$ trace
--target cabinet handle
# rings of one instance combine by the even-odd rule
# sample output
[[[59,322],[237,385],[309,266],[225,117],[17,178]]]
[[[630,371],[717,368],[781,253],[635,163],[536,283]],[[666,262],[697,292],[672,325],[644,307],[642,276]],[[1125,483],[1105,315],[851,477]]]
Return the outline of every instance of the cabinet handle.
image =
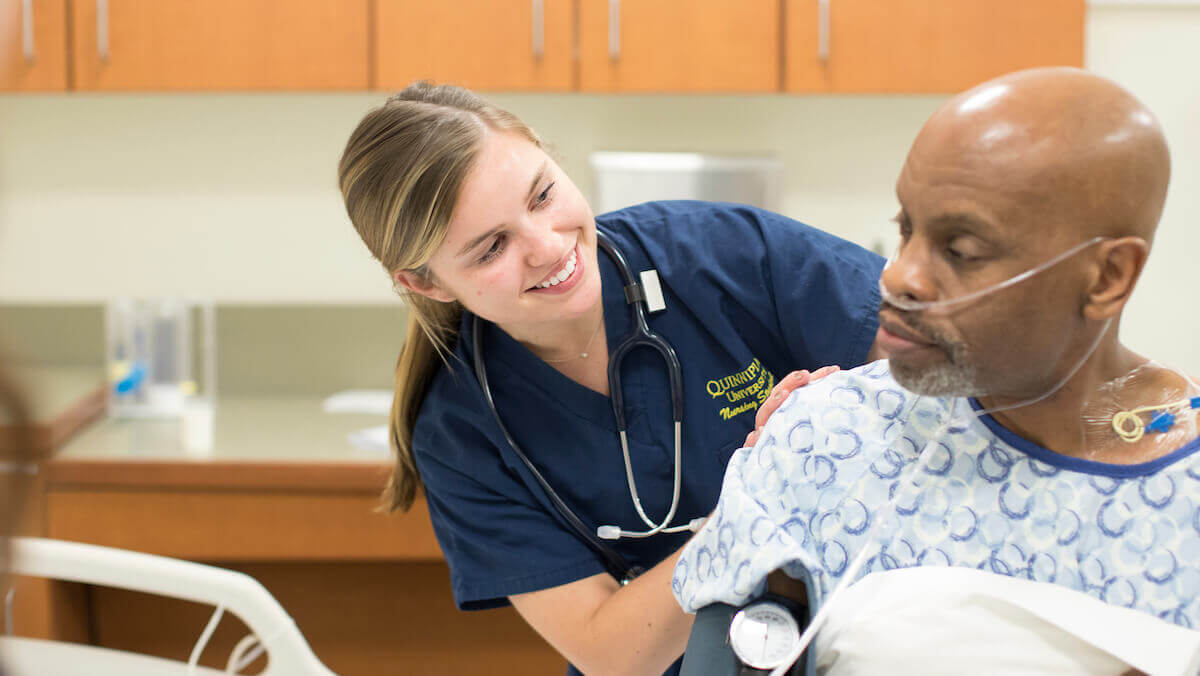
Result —
[[[23,0],[22,11],[22,31],[23,51],[25,62],[32,64],[35,58],[33,0]]]
[[[621,48],[620,43],[620,0],[609,0],[609,55],[611,60],[619,60]]]
[[[108,0],[97,0],[97,34],[98,56],[101,62],[108,63],[110,54],[109,33]]]
[[[830,55],[830,4],[831,0],[818,0],[818,58],[823,63],[828,63]]]
[[[544,0],[531,0],[532,4],[533,23],[532,28],[532,50],[535,59],[539,60],[543,58],[544,54]]]

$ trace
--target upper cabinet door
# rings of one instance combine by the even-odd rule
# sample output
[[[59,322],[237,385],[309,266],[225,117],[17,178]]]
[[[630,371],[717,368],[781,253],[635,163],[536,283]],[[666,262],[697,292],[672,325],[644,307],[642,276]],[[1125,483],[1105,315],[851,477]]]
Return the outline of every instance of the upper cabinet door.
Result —
[[[781,0],[580,0],[580,90],[592,92],[770,92],[779,90]]]
[[[785,92],[956,92],[1012,70],[1044,65],[1083,65],[1084,0],[786,0],[786,39]]]
[[[66,34],[66,0],[0,0],[0,91],[63,91],[67,87]]]
[[[83,90],[362,90],[367,88],[369,46],[367,0],[73,0],[72,6],[75,88]]]
[[[374,88],[398,90],[414,81],[424,79],[484,90],[534,90],[567,91],[573,88],[573,56],[572,51],[575,0],[457,0],[450,2],[439,0],[376,0],[373,25],[376,48]]]

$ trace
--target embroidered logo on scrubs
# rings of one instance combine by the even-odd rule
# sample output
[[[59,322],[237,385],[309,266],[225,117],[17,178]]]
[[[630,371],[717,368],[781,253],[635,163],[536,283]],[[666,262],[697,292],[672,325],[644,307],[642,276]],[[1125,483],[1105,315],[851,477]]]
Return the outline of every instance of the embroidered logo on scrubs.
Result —
[[[722,398],[731,405],[720,408],[719,414],[725,421],[748,411],[755,411],[767,397],[775,384],[774,376],[762,366],[761,362],[756,358],[752,363],[742,370],[717,380],[709,380],[706,385],[707,392],[715,399]]]

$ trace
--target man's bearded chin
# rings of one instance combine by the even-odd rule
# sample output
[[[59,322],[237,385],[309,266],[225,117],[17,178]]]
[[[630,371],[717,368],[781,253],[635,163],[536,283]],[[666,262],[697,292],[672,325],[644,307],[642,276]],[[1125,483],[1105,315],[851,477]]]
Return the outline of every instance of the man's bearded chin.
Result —
[[[890,361],[891,374],[901,386],[910,391],[922,395],[941,397],[959,397],[980,396],[985,394],[976,382],[976,370],[968,365],[947,361],[932,367],[921,369],[910,369],[900,362]]]
[[[965,344],[953,342],[926,330],[923,334],[930,337],[946,357],[945,361],[930,367],[919,368],[906,366],[902,360],[890,360],[890,369],[893,376],[899,384],[909,391],[922,395],[941,397],[967,397],[980,396],[987,393],[979,386],[977,369],[973,366]]]

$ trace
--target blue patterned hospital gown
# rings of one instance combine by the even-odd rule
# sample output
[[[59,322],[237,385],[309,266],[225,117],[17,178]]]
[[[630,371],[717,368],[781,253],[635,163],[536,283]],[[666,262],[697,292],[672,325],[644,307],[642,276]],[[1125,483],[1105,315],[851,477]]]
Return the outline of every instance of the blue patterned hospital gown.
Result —
[[[1063,585],[1116,605],[1139,609],[1184,627],[1200,628],[1200,452],[1200,438],[1157,460],[1139,465],[1113,465],[1066,457],[1021,439],[988,416],[976,417],[972,401],[917,396],[899,387],[883,361],[831,376],[795,392],[772,417],[756,446],[738,451],[729,462],[717,510],[684,551],[674,571],[673,588],[678,601],[689,613],[716,601],[738,606],[762,591],[766,574],[778,568],[806,582],[815,607],[831,591],[854,558],[865,545],[872,550],[859,577],[875,570],[917,566],[961,566]],[[868,543],[872,521],[884,519]],[[953,422],[940,434],[953,405]],[[922,451],[930,454],[923,462],[915,462]],[[894,498],[895,510],[884,509]]]

